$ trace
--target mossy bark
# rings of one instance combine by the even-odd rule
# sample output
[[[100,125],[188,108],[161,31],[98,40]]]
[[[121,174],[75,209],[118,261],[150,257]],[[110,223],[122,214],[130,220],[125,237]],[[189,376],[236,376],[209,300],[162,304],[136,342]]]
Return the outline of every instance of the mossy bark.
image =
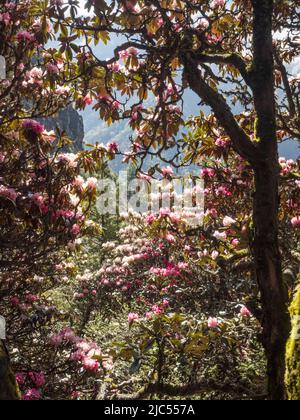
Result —
[[[286,377],[286,381],[289,400],[293,400],[300,401],[300,285],[299,285],[296,292],[295,297],[290,308],[290,310],[292,321],[292,333],[290,338],[287,344],[286,361],[287,368]]]
[[[20,392],[10,365],[9,357],[6,350],[4,345],[0,339],[0,401],[9,400],[20,400]]]

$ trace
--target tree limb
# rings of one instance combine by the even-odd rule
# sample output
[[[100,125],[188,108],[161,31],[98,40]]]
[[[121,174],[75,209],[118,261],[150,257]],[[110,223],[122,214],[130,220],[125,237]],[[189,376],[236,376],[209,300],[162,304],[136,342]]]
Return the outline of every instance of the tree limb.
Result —
[[[214,54],[192,53],[192,57],[200,63],[223,64],[234,66],[238,70],[245,81],[249,87],[253,88],[253,82],[251,74],[251,71],[248,70],[246,64],[240,55],[235,53],[229,54]]]
[[[287,97],[287,98],[289,109],[290,114],[292,118],[296,116],[296,107],[294,102],[293,95],[289,81],[287,70],[279,56],[276,49],[274,53],[276,62],[282,77],[282,80]]]
[[[274,55],[273,40],[273,20],[274,0],[252,0],[253,12],[253,65],[254,103],[257,116],[256,135],[258,142],[258,147],[267,158],[271,157],[277,159],[278,155],[277,142],[276,112],[275,99]]]
[[[212,88],[203,78],[197,62],[191,58],[184,57],[185,74],[191,88],[207,105],[211,107],[217,119],[231,139],[234,150],[254,166],[258,163],[259,154],[258,150],[252,142],[250,138],[244,130],[240,127],[233,114],[229,106],[223,96]]]
[[[252,399],[263,399],[267,396],[254,391],[253,392],[244,386],[226,383],[218,383],[211,380],[180,386],[166,384],[150,383],[135,393],[131,394],[117,394],[114,398],[118,400],[140,400],[145,399],[152,394],[159,394],[171,397],[186,397],[199,394],[206,392],[212,392],[216,391],[236,395],[242,398],[242,397]]]

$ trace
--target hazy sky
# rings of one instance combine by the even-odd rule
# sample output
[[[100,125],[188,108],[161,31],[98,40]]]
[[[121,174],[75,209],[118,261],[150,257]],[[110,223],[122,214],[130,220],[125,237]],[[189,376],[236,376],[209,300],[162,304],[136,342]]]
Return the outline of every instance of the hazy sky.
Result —
[[[86,13],[87,11],[88,10],[84,9],[84,5],[86,1],[87,0],[79,0],[80,7],[80,11],[83,13]]]

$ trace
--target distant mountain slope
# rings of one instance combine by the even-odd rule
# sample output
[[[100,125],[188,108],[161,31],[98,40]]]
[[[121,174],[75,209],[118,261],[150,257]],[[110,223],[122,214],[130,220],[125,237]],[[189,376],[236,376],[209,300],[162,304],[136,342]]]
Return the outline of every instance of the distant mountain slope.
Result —
[[[107,127],[105,123],[99,119],[99,114],[89,107],[81,113],[84,122],[85,130],[85,143],[93,143],[97,142],[107,143],[110,141],[115,140],[119,142],[123,150],[125,150],[129,143],[128,139],[131,133],[130,128],[126,122],[124,122]],[[105,59],[112,56],[112,51],[121,43],[123,39],[121,35],[111,35],[111,41],[106,45],[100,44],[93,48],[95,54],[101,59]],[[199,99],[190,89],[185,93],[184,102],[184,115],[187,117],[195,115],[199,115]],[[290,159],[295,159],[300,156],[299,143],[297,142],[286,142],[280,145],[280,155]],[[292,74],[297,74],[300,70],[300,58],[293,63],[291,70]],[[204,106],[203,110],[209,112],[208,108]]]
[[[118,142],[121,146],[122,150],[126,150],[129,144],[129,138],[132,132],[131,129],[126,121],[116,123],[109,127],[104,122],[99,119],[99,115],[89,107],[85,111],[81,113],[85,128],[84,143],[90,144],[94,144],[97,142],[106,144],[113,140]],[[279,145],[279,152],[280,156],[290,159],[296,159],[300,157],[300,143],[296,141],[288,141]],[[190,98],[186,101],[189,107],[185,111],[185,115],[193,115],[193,109],[196,116],[196,108],[194,107],[193,98]],[[112,165],[115,169],[120,167],[120,161],[115,161]]]
[[[57,128],[66,132],[67,135],[73,142],[72,146],[68,147],[68,151],[76,152],[83,150],[84,146],[84,136],[85,134],[83,117],[71,106],[67,107],[67,108],[60,111],[56,117],[46,118],[41,120],[44,125],[48,131],[54,130]],[[95,125],[97,122],[95,119]]]

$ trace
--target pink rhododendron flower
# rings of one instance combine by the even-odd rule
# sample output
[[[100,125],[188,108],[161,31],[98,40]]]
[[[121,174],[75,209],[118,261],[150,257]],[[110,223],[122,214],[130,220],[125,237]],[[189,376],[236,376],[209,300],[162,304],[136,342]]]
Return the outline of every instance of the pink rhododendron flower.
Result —
[[[219,252],[217,251],[213,251],[211,255],[211,256],[213,260],[217,260],[217,259],[219,256]]]
[[[32,68],[29,72],[29,74],[28,74],[30,78],[35,79],[42,79],[43,75],[43,71],[42,69],[38,67],[36,67]]]
[[[57,65],[50,63],[49,62],[46,66],[46,68],[48,72],[48,73],[56,75],[59,74],[59,70],[60,71]]]
[[[210,215],[211,217],[216,218],[218,217],[218,210],[214,208],[209,210],[208,210],[206,214],[206,215]]]
[[[109,153],[113,153],[112,154],[118,153],[119,149],[119,145],[115,142],[110,142],[107,146]]]
[[[126,50],[121,51],[119,52],[119,56],[121,60],[125,60],[129,57],[137,56],[138,54],[138,50],[132,47],[131,47]]]
[[[51,335],[48,339],[49,344],[53,346],[54,347],[58,347],[62,344],[63,340],[63,337],[61,335],[57,334],[52,334],[54,335]]]
[[[108,66],[109,69],[116,73],[120,71],[121,70],[121,66],[119,62],[115,62],[109,65]]]
[[[6,12],[4,13],[0,13],[0,22],[3,22],[7,27],[11,22],[11,17],[10,13]]]
[[[171,234],[167,234],[166,238],[167,242],[172,243],[170,244],[174,244],[176,241],[175,237],[173,237],[175,236]]]
[[[226,1],[224,0],[213,0],[212,4],[212,8],[222,7],[225,6]]]
[[[41,194],[37,193],[35,193],[32,197],[32,199],[36,205],[40,206],[44,204],[44,198]]]
[[[23,385],[25,382],[26,378],[26,374],[18,372],[17,372],[15,376],[16,380],[19,385]]]
[[[291,223],[293,227],[299,226],[300,224],[300,216],[298,216],[293,218],[292,217]],[[1,191],[0,193],[1,195]]]
[[[157,305],[153,305],[151,309],[151,310],[153,314],[157,314],[157,315],[162,313],[163,311],[161,307]]]
[[[152,214],[148,215],[146,217],[146,222],[148,225],[152,225],[156,219],[154,215]]]
[[[80,300],[84,298],[85,297],[84,293],[74,293],[73,298],[76,300]]]
[[[162,169],[162,173],[164,177],[168,177],[173,175],[174,173],[173,169],[169,166],[167,167]]]
[[[135,313],[129,313],[128,316],[128,322],[131,323],[135,322],[135,321],[139,320],[139,315]]]
[[[164,208],[160,209],[160,217],[165,217],[169,215],[170,215],[171,211],[170,208]]]
[[[33,381],[37,388],[41,388],[45,383],[45,375],[42,373],[33,372],[29,372],[28,377]]]
[[[226,187],[225,186],[221,186],[216,189],[216,192],[217,196],[231,197],[232,196],[232,192]]]
[[[39,297],[36,295],[31,294],[27,294],[26,297],[26,302],[30,303],[34,303],[38,301],[39,301]]]
[[[98,182],[97,178],[89,178],[86,183],[87,188],[90,190],[95,190],[97,187]]]
[[[31,131],[38,135],[42,134],[44,132],[45,128],[45,126],[36,121],[32,120],[25,120],[22,124],[22,128],[26,130]]]
[[[234,224],[236,224],[236,220],[235,220],[232,218],[228,216],[226,216],[223,220],[223,226],[227,227],[231,227]]]
[[[100,367],[100,365],[98,361],[88,357],[85,357],[83,360],[83,366],[86,370],[93,371],[98,371]]]
[[[218,138],[216,141],[216,146],[223,148],[224,148],[230,145],[230,141],[227,139],[222,138]]]
[[[251,313],[246,306],[243,305],[240,310],[240,315],[243,317],[250,317],[251,315]]]
[[[151,176],[148,175],[143,173],[140,173],[139,176],[140,179],[148,182],[151,182],[152,179]]]
[[[177,265],[180,270],[185,270],[189,268],[189,264],[184,262],[179,262],[178,265]]]
[[[113,101],[111,105],[113,109],[117,110],[120,109],[121,105],[120,102],[116,101]]]
[[[204,30],[208,28],[209,26],[209,21],[207,19],[203,18],[201,18],[198,23],[198,25],[199,29]]]
[[[138,50],[136,48],[132,47],[130,47],[127,51],[129,56],[137,56],[138,54]]]
[[[85,182],[83,177],[82,176],[78,176],[74,179],[73,184],[75,187],[82,188]]]
[[[181,269],[178,267],[179,266],[174,264],[169,262],[168,264],[167,262],[166,268],[163,268],[153,267],[150,269],[150,273],[161,277],[177,277],[181,275]]]
[[[214,177],[216,173],[214,169],[208,168],[204,168],[203,170],[202,168],[201,175],[203,177],[210,177],[210,178]]]
[[[20,303],[20,301],[18,297],[11,297],[10,300],[10,304],[13,306],[18,306]]]
[[[86,95],[83,99],[84,104],[87,106],[92,104],[93,103],[93,99],[92,99],[91,95]]]
[[[18,196],[18,193],[12,188],[7,187],[2,185],[0,185],[0,196],[4,197],[14,202],[15,202]]]
[[[80,396],[80,392],[78,391],[73,391],[71,394],[71,398],[74,399],[78,399]]]
[[[235,248],[237,248],[239,246],[240,242],[238,239],[233,239],[231,243],[231,245]]]
[[[74,168],[76,168],[78,164],[77,159],[77,155],[72,153],[63,153],[58,156],[57,160],[60,162],[66,163],[69,167]]]
[[[75,224],[74,226],[73,224],[71,231],[74,236],[76,236],[80,233],[80,229],[79,225]]]
[[[129,12],[134,14],[139,12],[137,11],[139,10],[138,6],[136,6],[135,2],[136,1],[126,0],[123,5],[123,8],[125,12]]]
[[[58,95],[68,96],[70,92],[70,87],[66,86],[60,86],[55,89],[54,93]]]
[[[37,389],[30,389],[26,391],[22,398],[24,400],[40,400],[41,398],[41,394],[39,390]]]
[[[221,240],[226,240],[227,238],[227,234],[226,232],[222,232],[216,231],[213,235],[216,239]]]
[[[208,327],[212,329],[214,329],[218,327],[219,323],[217,318],[210,317],[208,320]]]
[[[17,36],[17,41],[20,42],[24,41],[31,42],[35,40],[35,35],[27,31],[20,31],[19,33],[18,31],[16,38]]]
[[[63,339],[72,343],[76,342],[77,339],[75,334],[73,330],[70,328],[66,328],[62,330],[60,334],[62,335]]]
[[[166,89],[167,95],[171,95],[170,96],[175,94],[177,93],[177,89],[176,86],[175,86],[171,83],[169,83],[167,87],[167,91]]]
[[[177,223],[181,221],[181,216],[179,214],[175,213],[171,213],[169,217],[170,217],[170,219],[173,223]]]

